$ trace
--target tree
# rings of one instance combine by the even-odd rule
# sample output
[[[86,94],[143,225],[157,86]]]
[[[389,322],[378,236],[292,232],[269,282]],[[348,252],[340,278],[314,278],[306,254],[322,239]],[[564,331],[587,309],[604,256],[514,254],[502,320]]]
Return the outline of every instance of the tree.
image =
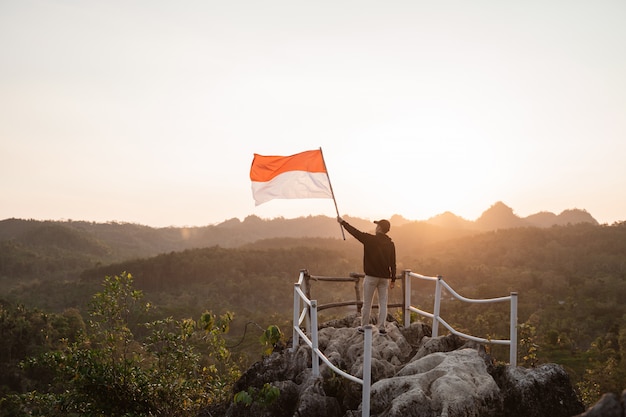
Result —
[[[119,276],[105,277],[103,290],[93,297],[88,330],[77,342],[68,344],[67,348],[29,359],[24,365],[33,369],[43,369],[54,373],[56,377],[51,390],[45,393],[35,392],[8,397],[3,405],[0,415],[29,416],[37,415],[56,416],[80,415],[135,416],[189,416],[216,401],[222,400],[239,373],[226,348],[223,339],[233,315],[228,313],[218,317],[207,311],[198,322],[190,319],[178,320],[168,318],[145,324],[150,333],[143,342],[135,338],[130,324],[135,322],[139,314],[146,311],[151,305],[141,302],[143,294],[134,288],[131,274],[124,272]]]

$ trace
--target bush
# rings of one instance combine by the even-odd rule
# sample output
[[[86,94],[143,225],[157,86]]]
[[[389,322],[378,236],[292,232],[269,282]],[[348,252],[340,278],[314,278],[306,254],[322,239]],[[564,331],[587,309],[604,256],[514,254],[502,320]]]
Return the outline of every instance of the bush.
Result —
[[[143,324],[150,333],[144,341],[136,341],[129,324],[149,308],[149,304],[141,304],[142,292],[134,289],[131,273],[123,273],[119,276],[105,278],[103,291],[96,294],[92,300],[88,330],[79,339],[62,350],[53,351],[25,361],[23,366],[35,370],[47,370],[56,376],[49,392],[30,392],[26,394],[7,396],[1,408],[14,416],[70,416],[74,415],[141,416],[187,416],[197,414],[201,409],[226,398],[234,381],[239,375],[239,371],[231,359],[223,338],[232,319],[231,312],[218,317],[206,311],[198,321],[189,319],[179,320],[168,318]]]

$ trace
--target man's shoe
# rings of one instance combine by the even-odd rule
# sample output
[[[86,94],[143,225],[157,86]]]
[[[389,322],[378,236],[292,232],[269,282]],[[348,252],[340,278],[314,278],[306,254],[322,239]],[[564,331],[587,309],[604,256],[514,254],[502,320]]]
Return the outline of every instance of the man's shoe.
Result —
[[[386,329],[383,328],[379,330],[379,334],[384,336],[388,334],[387,333]]]
[[[364,333],[364,328],[361,326],[360,325],[357,329],[358,332],[362,334]]]

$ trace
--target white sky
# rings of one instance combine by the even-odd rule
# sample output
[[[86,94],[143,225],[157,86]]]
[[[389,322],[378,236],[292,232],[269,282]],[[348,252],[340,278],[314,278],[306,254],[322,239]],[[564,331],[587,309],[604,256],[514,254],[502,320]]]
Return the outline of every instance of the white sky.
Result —
[[[274,200],[255,208],[250,189],[249,169],[254,153],[283,156],[322,147],[341,214],[372,219],[399,214],[414,220],[424,220],[448,210],[471,221],[499,200],[523,217],[543,210],[557,213],[570,208],[585,209],[603,224],[626,220],[626,4],[623,0],[503,1],[292,1],[180,1],[0,0],[0,217],[132,222],[154,226],[202,226],[253,214],[265,218],[336,214],[332,200]]]

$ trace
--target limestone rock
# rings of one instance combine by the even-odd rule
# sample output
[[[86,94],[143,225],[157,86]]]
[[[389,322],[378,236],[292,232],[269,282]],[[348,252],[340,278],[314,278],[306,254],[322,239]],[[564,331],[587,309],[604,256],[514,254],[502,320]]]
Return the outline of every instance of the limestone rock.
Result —
[[[260,388],[266,383],[271,383],[277,381],[298,381],[301,373],[311,367],[311,351],[305,346],[300,346],[294,353],[287,349],[279,353],[274,353],[258,362],[254,363],[240,378],[234,385],[234,393],[244,390],[246,390],[250,387]]]
[[[487,372],[487,365],[476,349],[463,349],[448,353],[438,352],[427,355],[406,365],[395,377],[379,381],[372,386],[372,395],[371,410],[373,416],[384,417],[429,417],[433,415],[451,417],[475,417],[493,415],[500,407],[499,387]]]
[[[387,335],[381,335],[375,328],[372,343],[372,391],[370,399],[371,417],[419,417],[423,416],[472,417],[571,417],[584,411],[563,368],[554,364],[528,369],[494,364],[482,345],[451,335],[432,338],[429,325],[414,323],[405,328],[392,323],[387,325]],[[313,376],[311,366],[312,351],[302,342],[295,350],[285,349],[262,359],[247,370],[235,385],[233,394],[242,391],[259,390],[267,383],[281,390],[279,398],[273,404],[252,404],[247,406],[231,403],[207,410],[211,416],[286,417],[296,416],[337,417],[361,417],[362,386],[338,375],[324,362],[320,360],[320,376]],[[354,315],[320,325],[319,348],[333,365],[358,378],[363,377],[363,335],[356,331],[359,321]],[[583,417],[594,417],[600,414],[590,414]]]
[[[363,334],[358,333],[355,328],[329,328],[320,329],[319,336],[319,348],[330,361],[335,365],[351,374],[361,378],[363,374]],[[387,335],[383,336],[375,329],[373,333],[372,356],[372,382],[395,375],[396,367],[402,366],[410,355],[413,350],[396,326],[389,325]]]
[[[507,417],[571,417],[583,411],[584,409],[572,386],[568,375],[561,366],[554,364],[547,364],[534,368],[500,366],[496,367],[492,373],[502,392],[503,404]]]
[[[343,414],[337,398],[331,396],[327,396],[322,385],[323,379],[318,377],[308,379],[306,384],[302,387],[297,406],[295,415],[302,417],[316,417],[325,416],[329,417],[340,416]]]
[[[453,334],[436,338],[424,337],[421,342],[418,350],[414,357],[410,360],[414,361],[435,352],[450,352],[459,349],[466,348],[479,348],[479,344],[475,342],[465,340]]]
[[[342,318],[330,320],[326,322],[319,324],[320,330],[327,327],[340,328],[355,328],[361,325],[361,317],[354,313],[346,315]]]
[[[406,327],[401,327],[400,330],[405,339],[416,352],[421,345],[424,337],[430,337],[432,333],[431,327],[421,322],[415,322]]]
[[[608,393],[603,395],[598,402],[586,411],[575,417],[624,417],[625,413],[623,408],[624,404],[623,400],[626,398],[626,390],[622,394],[622,400],[620,403],[620,399],[615,393]]]

